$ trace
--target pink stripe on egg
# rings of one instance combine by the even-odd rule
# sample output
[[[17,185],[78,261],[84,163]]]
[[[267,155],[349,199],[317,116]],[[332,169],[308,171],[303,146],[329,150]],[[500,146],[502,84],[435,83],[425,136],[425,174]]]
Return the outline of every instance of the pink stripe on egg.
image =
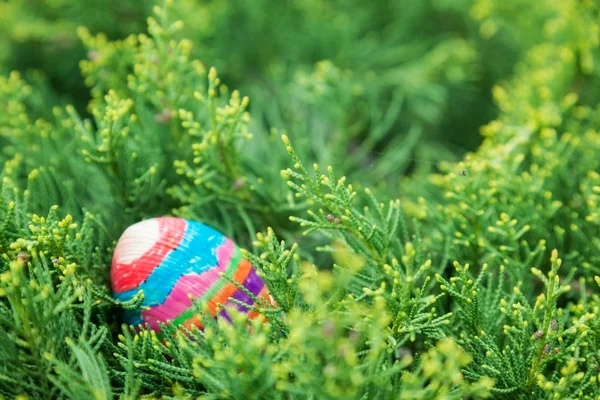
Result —
[[[227,238],[225,238],[225,242],[217,249],[217,258],[219,267],[226,267],[230,264],[235,248],[234,242]]]
[[[235,248],[235,244],[229,239],[225,239],[225,242],[217,250],[217,254],[218,266],[200,274],[190,274],[182,276],[171,291],[163,304],[153,307],[149,310],[143,310],[141,313],[142,318],[153,330],[159,330],[158,321],[166,322],[168,320],[172,321],[178,316],[192,306],[192,301],[189,297],[190,294],[195,300],[202,296],[217,280],[221,278],[220,274],[225,272],[231,261]]]

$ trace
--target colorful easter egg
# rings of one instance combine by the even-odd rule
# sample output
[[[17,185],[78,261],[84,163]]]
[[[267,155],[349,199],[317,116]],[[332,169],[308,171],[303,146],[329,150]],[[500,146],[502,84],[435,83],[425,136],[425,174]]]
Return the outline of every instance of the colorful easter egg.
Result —
[[[236,308],[253,319],[259,314],[250,310],[250,306],[262,307],[273,303],[266,286],[249,261],[243,258],[239,247],[223,234],[201,223],[174,217],[162,217],[142,221],[127,228],[120,238],[114,251],[111,274],[114,297],[123,302],[131,300],[142,288],[144,294],[143,305],[150,309],[125,310],[125,322],[132,325],[147,324],[155,331],[160,331],[159,322],[185,326],[188,330],[193,326],[202,328],[201,319],[193,306],[192,299],[207,303],[213,317],[220,316],[230,321],[225,309],[218,310],[218,304]],[[221,275],[223,274],[241,285],[262,302],[259,306],[246,292]],[[230,300],[235,299],[249,307]]]

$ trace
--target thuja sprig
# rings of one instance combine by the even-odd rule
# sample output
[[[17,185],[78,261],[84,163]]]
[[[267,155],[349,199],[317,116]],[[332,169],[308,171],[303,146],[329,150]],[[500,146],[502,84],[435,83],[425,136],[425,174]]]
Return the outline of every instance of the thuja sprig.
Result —
[[[461,265],[457,260],[453,264],[458,276],[452,276],[449,282],[437,273],[436,278],[440,284],[440,289],[448,294],[458,303],[461,316],[467,324],[468,328],[472,334],[478,334],[481,330],[484,311],[480,309],[479,293],[481,285],[488,269],[488,265],[484,264],[481,268],[479,275],[473,280],[469,273],[469,264]]]
[[[386,307],[386,302],[383,296],[375,296],[371,304],[350,300],[334,301],[344,290],[348,277],[344,274],[327,271],[318,271],[314,265],[304,262],[299,284],[303,297],[311,307],[305,310],[293,309],[285,318],[290,330],[285,340],[280,343],[280,350],[286,355],[284,363],[276,369],[284,380],[278,384],[277,389],[288,391],[295,390],[299,385],[303,390],[325,398],[354,397],[361,393],[366,397],[373,397],[389,395],[393,388],[383,383],[394,379],[402,366],[391,362],[387,345],[387,330],[390,320]],[[313,373],[315,369],[323,371],[317,378]]]
[[[169,335],[162,343],[155,332],[146,327],[139,326],[137,332],[128,326],[122,325],[122,333],[118,335],[118,342],[113,347],[113,352],[114,362],[119,363],[121,368],[117,369],[113,369],[113,377],[117,383],[116,387],[117,391],[135,398],[142,388],[149,392],[153,392],[160,388],[162,383],[162,378],[157,377],[150,369],[150,364],[155,360],[163,360],[165,356],[173,346]]]
[[[176,160],[174,164],[176,173],[193,183],[189,185],[179,185],[168,190],[171,194],[187,203],[201,195],[210,199],[225,202],[232,207],[241,200],[247,202],[250,196],[248,190],[254,189],[246,187],[240,158],[235,156],[237,140],[241,139],[250,140],[253,136],[248,132],[249,115],[246,110],[249,103],[248,97],[240,98],[239,91],[233,91],[227,104],[220,105],[221,99],[218,92],[225,92],[215,68],[211,68],[208,74],[208,88],[206,93],[194,92],[194,107],[199,111],[193,112],[182,108],[178,111],[182,127],[186,130],[190,138],[193,157],[190,164],[187,160]]]
[[[497,380],[494,392],[507,394],[517,391],[529,392],[540,379],[539,374],[543,375],[545,366],[554,361],[560,354],[560,343],[569,340],[567,330],[559,330],[559,324],[557,320],[561,318],[562,310],[557,307],[557,298],[571,289],[569,285],[561,285],[557,273],[562,261],[558,256],[558,252],[553,250],[550,260],[552,266],[547,275],[532,267],[532,274],[539,278],[546,288],[546,292],[538,296],[533,306],[521,290],[521,282],[517,283],[510,298],[501,298],[497,307],[504,316],[496,320],[501,321],[504,317],[508,320],[503,329],[507,340],[503,348],[499,346],[495,338],[485,331],[461,334],[459,342],[474,358],[475,362],[467,368],[465,372],[469,378],[474,379],[487,375]],[[472,304],[468,301],[469,297],[453,288],[449,293],[461,303]],[[481,286],[480,292],[491,291],[492,286]],[[581,327],[581,321],[577,325]],[[464,298],[458,296],[463,294]]]
[[[138,333],[125,326],[113,355],[122,368],[115,376],[120,385],[119,392],[132,396],[141,389],[146,393],[154,393],[159,396],[173,394],[177,399],[184,395],[200,396],[208,391],[220,393],[230,398],[242,399],[249,393],[266,392],[272,389],[276,380],[273,375],[277,368],[278,363],[286,357],[285,351],[275,344],[269,343],[273,328],[260,318],[248,322],[247,315],[232,308],[228,308],[231,324],[221,319],[217,321],[212,318],[206,309],[199,308],[199,314],[204,326],[202,331],[195,328],[190,332],[183,328],[178,332],[176,327],[161,324],[161,334],[157,334],[147,328],[139,327]],[[180,383],[181,387],[164,386],[165,379],[173,383]]]
[[[78,284],[71,265],[64,270],[59,279],[53,279],[56,271],[52,264],[42,252],[32,248],[27,259],[23,257],[10,261],[10,269],[0,274],[0,328],[2,342],[5,349],[0,356],[0,374],[10,381],[15,377],[22,377],[14,382],[13,390],[25,389],[32,394],[36,393],[52,397],[57,395],[57,388],[50,383],[52,376],[61,375],[61,371],[52,372],[56,360],[69,361],[69,349],[65,348],[63,340],[67,337],[79,337],[93,347],[104,341],[106,330],[91,326],[89,310],[91,306],[91,299],[86,296],[85,288]],[[22,360],[16,365],[10,362],[11,358]],[[81,302],[84,302],[84,313],[79,312]]]
[[[63,280],[67,276],[74,274],[77,278],[73,281],[73,285],[80,286],[85,286],[85,281],[89,279],[96,284],[105,283],[97,275],[98,271],[104,268],[104,260],[100,253],[106,249],[107,239],[104,229],[91,213],[86,212],[82,224],[77,223],[69,213],[63,218],[59,218],[59,206],[53,205],[46,216],[40,216],[34,213],[27,222],[27,230],[19,232],[18,237],[9,244],[9,251],[3,255],[4,260],[10,258],[10,254],[16,254],[32,255],[36,252],[50,260],[52,268],[56,270],[59,280]]]
[[[430,278],[427,274],[432,264],[430,258],[419,265],[415,263],[416,252],[411,242],[407,242],[400,264],[395,258],[390,264],[384,264],[384,281],[378,290],[374,290],[364,287],[363,292],[368,296],[386,294],[388,311],[393,316],[390,328],[391,335],[390,340],[392,348],[399,349],[406,340],[415,341],[417,333],[440,340],[444,337],[443,327],[449,324],[452,312],[439,315],[434,304],[445,294],[441,293],[436,295],[430,294]],[[415,287],[420,280],[424,280],[420,287]],[[386,291],[386,286],[391,287]]]
[[[189,135],[200,139],[192,145],[194,157],[193,162],[196,166],[208,163],[214,168],[232,177],[239,173],[238,166],[233,158],[234,144],[237,139],[242,138],[248,140],[253,137],[248,131],[247,125],[250,119],[250,115],[246,112],[249,102],[249,97],[240,98],[238,90],[232,92],[228,103],[222,106],[219,105],[220,101],[219,93],[224,93],[225,89],[217,75],[217,70],[213,66],[208,73],[208,87],[206,93],[194,92],[194,100],[203,107],[199,109],[200,120],[193,112],[181,109],[179,111],[182,127],[187,130]],[[208,122],[203,121],[207,115]]]
[[[543,317],[540,321],[539,330],[534,333],[534,339],[540,339],[535,342],[535,350],[531,368],[528,375],[527,384],[528,388],[534,383],[538,373],[544,365],[543,355],[545,346],[549,340],[550,336],[550,326],[553,319],[555,319],[557,312],[557,299],[563,294],[571,290],[571,285],[561,285],[559,277],[557,273],[563,261],[558,256],[558,252],[555,248],[550,256],[551,268],[546,277],[541,271],[536,268],[532,268],[531,272],[542,281],[546,289],[545,296],[540,296],[533,309],[533,315],[543,312]]]
[[[158,157],[154,158],[153,150],[145,151],[135,142],[140,139],[138,134],[141,128],[137,115],[133,113],[134,102],[130,99],[122,98],[114,91],[110,90],[103,98],[104,102],[93,109],[98,129],[94,129],[90,120],[82,120],[72,107],[67,107],[67,111],[81,142],[81,154],[88,163],[96,164],[112,187],[113,194],[120,200],[119,205],[127,209],[138,210],[150,201],[155,202],[157,193],[162,192],[165,186]]]
[[[519,250],[519,241],[525,233],[527,233],[530,229],[530,225],[521,223],[515,219],[511,219],[507,213],[500,213],[499,219],[495,222],[495,226],[488,226],[487,230],[491,235],[486,238],[492,243],[502,243],[497,246],[499,253],[506,254],[516,254]]]
[[[20,236],[21,231],[26,227],[29,221],[25,214],[27,210],[23,200],[23,193],[9,176],[3,176],[0,193],[0,216],[1,220],[0,229],[0,249],[4,252],[9,251],[11,243]],[[8,175],[12,173],[12,166],[14,162],[10,161],[5,164],[4,173]]]
[[[273,230],[269,226],[266,235],[260,232],[256,235],[257,239],[253,244],[263,252],[257,256],[243,249],[243,255],[258,269],[259,274],[266,283],[276,303],[284,312],[288,312],[295,306],[299,305],[300,298],[298,295],[298,275],[297,264],[299,260],[297,253],[298,246],[294,243],[289,249],[285,249],[285,241],[279,241]]]
[[[334,247],[323,249],[333,251],[335,260],[350,258],[356,261],[333,266],[348,278],[344,286],[349,300],[361,300],[367,298],[371,302],[383,297],[393,318],[388,339],[393,348],[398,348],[407,340],[415,341],[417,333],[438,339],[444,337],[442,327],[448,324],[451,313],[439,314],[434,305],[442,295],[429,295],[430,277],[426,275],[432,264],[431,259],[424,260],[420,236],[415,236],[417,247],[407,241],[403,247],[398,236],[408,240],[408,235],[398,200],[390,201],[388,207],[378,201],[370,190],[365,190],[367,199],[371,206],[360,211],[352,204],[356,194],[351,185],[346,185],[344,176],[336,181],[332,168],[328,168],[327,175],[321,174],[318,165],[314,165],[315,177],[309,174],[298,158],[286,135],[282,139],[295,164],[293,169],[282,170],[282,175],[296,192],[296,196],[306,198],[309,203],[317,203],[327,208],[327,212],[321,208],[318,215],[310,210],[308,214],[313,217],[313,221],[293,216],[289,218],[307,228],[304,234],[316,231],[340,235],[345,245],[340,247],[339,241],[334,240]],[[339,256],[342,250],[346,256]]]
[[[201,346],[186,346],[184,352],[191,358],[190,369],[193,380],[215,392],[219,392],[231,398],[242,398],[249,393],[255,393],[259,396],[266,396],[276,379],[273,375],[276,366],[286,355],[274,344],[268,343],[271,335],[271,328],[259,319],[255,320],[248,326],[246,316],[232,309],[230,313],[233,323],[229,324],[222,321],[205,329]]]
[[[315,176],[309,174],[292,147],[287,136],[283,135],[282,140],[294,163],[294,170],[288,168],[281,172],[282,177],[287,180],[289,186],[296,192],[296,196],[306,198],[309,203],[323,205],[328,211],[320,210],[318,215],[313,212],[308,212],[313,221],[293,216],[289,219],[306,228],[304,234],[318,230],[323,231],[334,228],[341,233],[347,243],[359,254],[364,256],[372,262],[383,264],[388,258],[391,251],[401,251],[396,233],[402,220],[399,200],[390,201],[387,207],[378,201],[369,189],[364,190],[373,207],[374,213],[367,207],[364,214],[357,210],[352,203],[357,194],[351,185],[346,185],[346,177],[336,179],[332,167],[327,167],[327,174],[321,174],[320,168],[317,164],[313,165]]]
[[[467,354],[451,339],[447,338],[438,342],[436,346],[431,348],[423,355],[421,363],[417,364],[412,371],[405,371],[402,375],[403,386],[402,390],[403,398],[417,398],[428,399],[452,397],[461,398],[488,398],[495,383],[493,379],[485,376],[470,384],[465,384],[464,368],[471,364],[473,359]]]
[[[569,303],[565,309],[559,307],[556,313],[557,317],[550,322],[548,334],[543,338],[546,342],[543,348],[539,371],[536,377],[536,384],[538,388],[556,398],[565,398],[587,394],[596,396],[600,395],[600,389],[597,384],[598,361],[598,334],[600,327],[596,313],[598,309],[598,297],[582,295],[577,304]],[[555,373],[551,375],[544,373],[543,366],[548,365],[555,365]],[[584,278],[580,278],[578,283],[578,290],[586,290]],[[539,338],[543,336],[540,331]]]
[[[473,358],[473,362],[462,371],[469,380],[474,381],[487,377],[495,380],[495,384],[491,391],[494,393],[504,395],[513,393],[524,387],[526,378],[527,365],[525,360],[530,352],[519,343],[511,340],[509,345],[502,349],[497,345],[495,336],[491,336],[482,331],[476,335],[462,333],[457,341],[464,350]]]
[[[53,384],[60,389],[62,393],[72,398],[82,398],[107,399],[112,397],[112,391],[107,366],[102,356],[97,355],[97,349],[93,349],[90,345],[84,342],[77,342],[69,337],[65,339],[65,343],[69,348],[76,362],[65,362],[55,359],[52,360],[53,372],[49,377]]]

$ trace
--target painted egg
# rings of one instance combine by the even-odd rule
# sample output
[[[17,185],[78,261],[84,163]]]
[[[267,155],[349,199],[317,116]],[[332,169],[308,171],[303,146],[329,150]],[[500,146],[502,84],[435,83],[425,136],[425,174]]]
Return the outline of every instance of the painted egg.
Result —
[[[253,319],[259,314],[250,310],[251,306],[261,307],[244,291],[222,275],[227,276],[244,287],[263,303],[274,304],[266,286],[249,261],[243,258],[239,247],[223,234],[201,223],[174,217],[162,217],[142,221],[127,228],[120,238],[115,249],[112,262],[111,278],[114,297],[123,302],[131,300],[142,288],[144,295],[143,304],[149,309],[125,310],[125,322],[131,325],[148,324],[155,332],[160,330],[159,322],[164,323],[171,322],[178,326],[182,325],[189,329],[193,326],[202,327],[200,316],[194,310],[192,299],[207,303],[213,317],[220,316],[230,321],[225,309],[218,310],[218,304],[236,308]]]

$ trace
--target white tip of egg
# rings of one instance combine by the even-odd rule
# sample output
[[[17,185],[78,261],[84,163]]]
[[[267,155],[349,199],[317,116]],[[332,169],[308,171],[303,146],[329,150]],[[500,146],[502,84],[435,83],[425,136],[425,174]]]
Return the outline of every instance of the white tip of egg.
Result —
[[[149,219],[135,224],[126,229],[119,240],[113,258],[118,264],[126,264],[131,262],[148,252],[155,244],[159,239],[159,222],[155,219]]]

